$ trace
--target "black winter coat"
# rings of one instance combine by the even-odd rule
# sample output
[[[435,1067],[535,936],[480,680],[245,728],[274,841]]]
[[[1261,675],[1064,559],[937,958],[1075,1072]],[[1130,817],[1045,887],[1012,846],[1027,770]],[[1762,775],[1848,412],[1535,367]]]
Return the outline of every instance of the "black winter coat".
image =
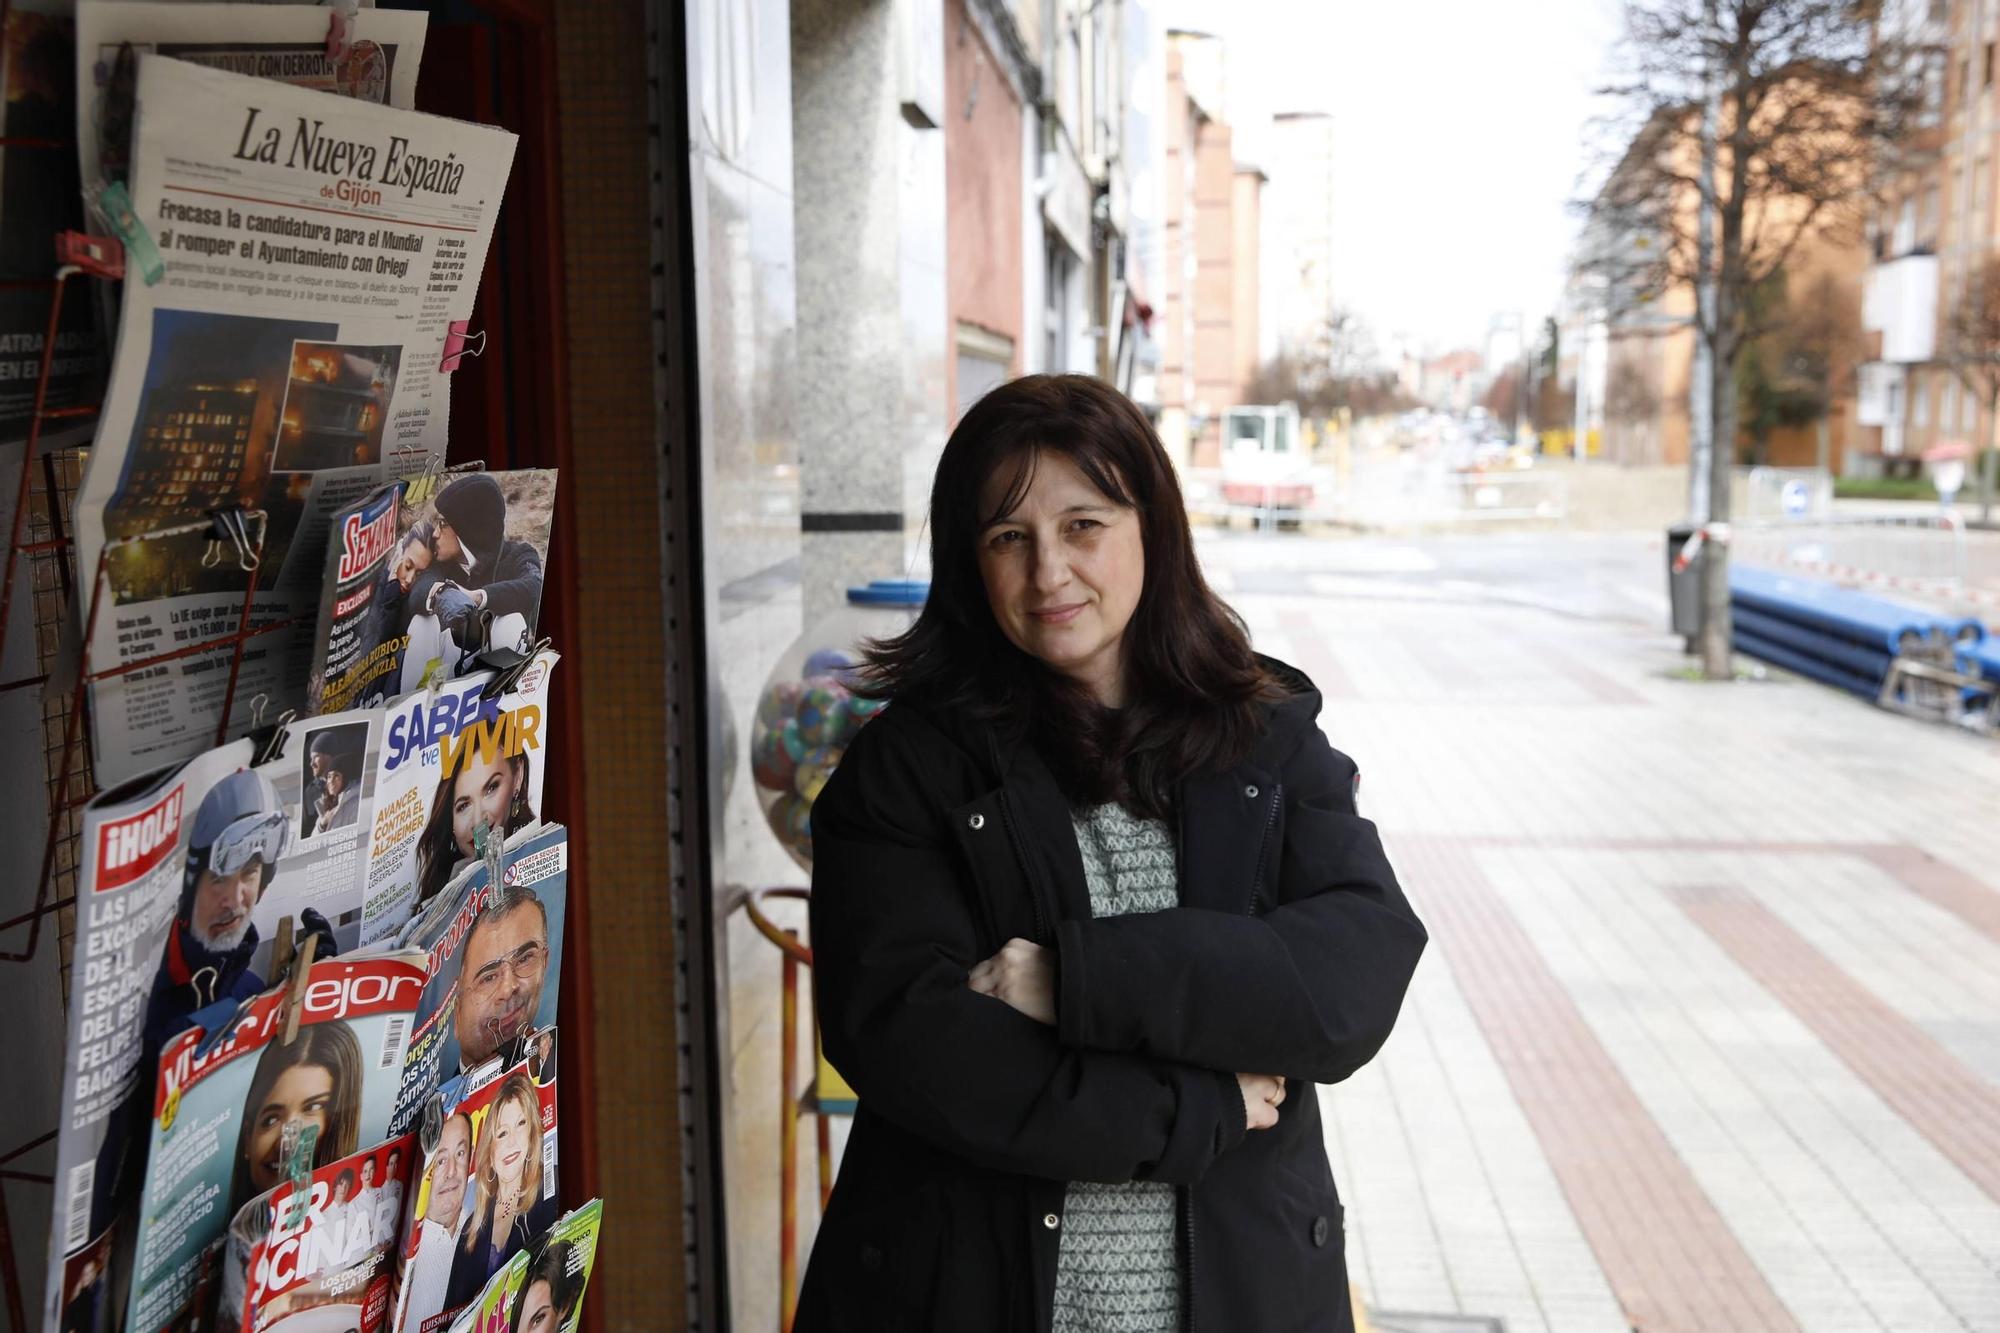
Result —
[[[1388,1037],[1427,935],[1398,887],[1373,825],[1355,814],[1356,765],[1331,748],[1315,723],[1321,698],[1301,672],[1265,659],[1294,695],[1271,706],[1265,735],[1244,764],[1184,780],[1177,805],[1180,908],[1094,920],[1067,802],[1033,746],[977,724],[894,703],[858,735],[814,806],[811,937],[825,1053],[859,1093],[859,1109],[801,1291],[796,1330],[1048,1330],[1066,1181],[1158,1181],[1178,1185],[1185,1326],[1207,1333],[1351,1330],[1340,1203],[1325,1154],[1314,1084],[1341,1081],[1368,1061]],[[1058,1027],[1041,1024],[966,985],[968,970],[1017,935],[1059,950]],[[1286,1075],[1289,1088],[1277,1126],[1249,1134],[1236,1072]]]

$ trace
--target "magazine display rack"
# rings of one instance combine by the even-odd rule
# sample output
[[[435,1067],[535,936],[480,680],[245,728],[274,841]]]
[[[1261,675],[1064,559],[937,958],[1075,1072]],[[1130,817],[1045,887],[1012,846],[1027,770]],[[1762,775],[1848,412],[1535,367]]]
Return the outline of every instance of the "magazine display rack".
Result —
[[[194,655],[228,653],[228,677],[215,741],[222,744],[239,712],[236,691],[246,645],[254,638],[291,627],[292,619],[253,624],[251,615],[264,539],[265,515],[257,510],[218,510],[200,520],[108,542],[91,574],[90,622],[73,648],[69,632],[78,585],[74,544],[64,516],[83,472],[81,448],[43,449],[42,438],[53,423],[93,417],[97,404],[48,408],[47,403],[58,326],[64,303],[80,279],[117,277],[122,257],[117,241],[80,237],[66,247],[87,263],[63,265],[52,279],[35,285],[51,291],[46,337],[19,472],[13,479],[13,506],[0,586],[0,660],[4,660],[17,595],[31,598],[36,650],[32,673],[0,682],[0,692],[41,689],[47,814],[30,907],[0,921],[0,965],[27,963],[53,938],[64,952],[57,971],[67,1004],[68,948],[73,929],[81,809],[97,794],[84,722],[90,685],[100,680],[140,672]],[[208,534],[207,566],[234,559],[248,577],[234,626],[133,662],[101,669],[90,660],[90,631],[109,592],[108,561],[115,551],[154,540]],[[11,1328],[25,1329],[31,1301],[17,1260],[4,1189],[0,1191],[0,1292]],[[0,1180],[53,1185],[49,1176],[17,1166],[26,1155],[56,1138],[55,1126],[20,1143],[0,1144]],[[262,697],[252,702],[254,725],[264,725]],[[39,1293],[39,1273],[28,1278]]]

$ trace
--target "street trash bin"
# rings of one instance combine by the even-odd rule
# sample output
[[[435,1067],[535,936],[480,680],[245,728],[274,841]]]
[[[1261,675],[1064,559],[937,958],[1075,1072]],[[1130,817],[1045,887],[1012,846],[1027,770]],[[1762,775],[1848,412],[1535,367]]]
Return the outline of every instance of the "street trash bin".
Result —
[[[1684,571],[1676,572],[1675,563],[1681,551],[1694,536],[1698,528],[1689,524],[1677,524],[1667,528],[1667,548],[1666,552],[1671,629],[1675,634],[1691,639],[1699,633],[1701,597],[1700,581],[1706,550],[1698,550]]]

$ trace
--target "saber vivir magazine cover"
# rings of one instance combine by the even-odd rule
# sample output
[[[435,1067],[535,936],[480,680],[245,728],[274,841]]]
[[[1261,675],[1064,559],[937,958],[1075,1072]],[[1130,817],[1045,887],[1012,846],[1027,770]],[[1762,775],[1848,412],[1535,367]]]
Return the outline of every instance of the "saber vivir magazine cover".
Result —
[[[559,656],[543,649],[520,671],[508,693],[488,698],[495,674],[484,672],[403,697],[387,707],[384,738],[375,785],[374,817],[364,898],[363,944],[390,938],[446,888],[461,861],[476,857],[475,830],[484,823],[508,836],[535,823],[541,808],[552,699],[551,676]]]

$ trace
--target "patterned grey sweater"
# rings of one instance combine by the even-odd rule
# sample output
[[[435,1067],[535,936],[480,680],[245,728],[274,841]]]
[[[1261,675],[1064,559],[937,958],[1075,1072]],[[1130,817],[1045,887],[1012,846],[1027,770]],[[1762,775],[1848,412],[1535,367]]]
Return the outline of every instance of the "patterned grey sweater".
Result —
[[[1053,1333],[1168,1333],[1179,1328],[1180,1302],[1175,1190],[1169,1185],[1151,1182],[1112,1184],[1071,1182],[1066,1189],[1053,1310]],[[1113,803],[1074,813],[1073,824],[1084,864],[1093,917],[1164,910],[1178,905],[1177,869],[1172,834],[1161,820],[1140,820]]]

